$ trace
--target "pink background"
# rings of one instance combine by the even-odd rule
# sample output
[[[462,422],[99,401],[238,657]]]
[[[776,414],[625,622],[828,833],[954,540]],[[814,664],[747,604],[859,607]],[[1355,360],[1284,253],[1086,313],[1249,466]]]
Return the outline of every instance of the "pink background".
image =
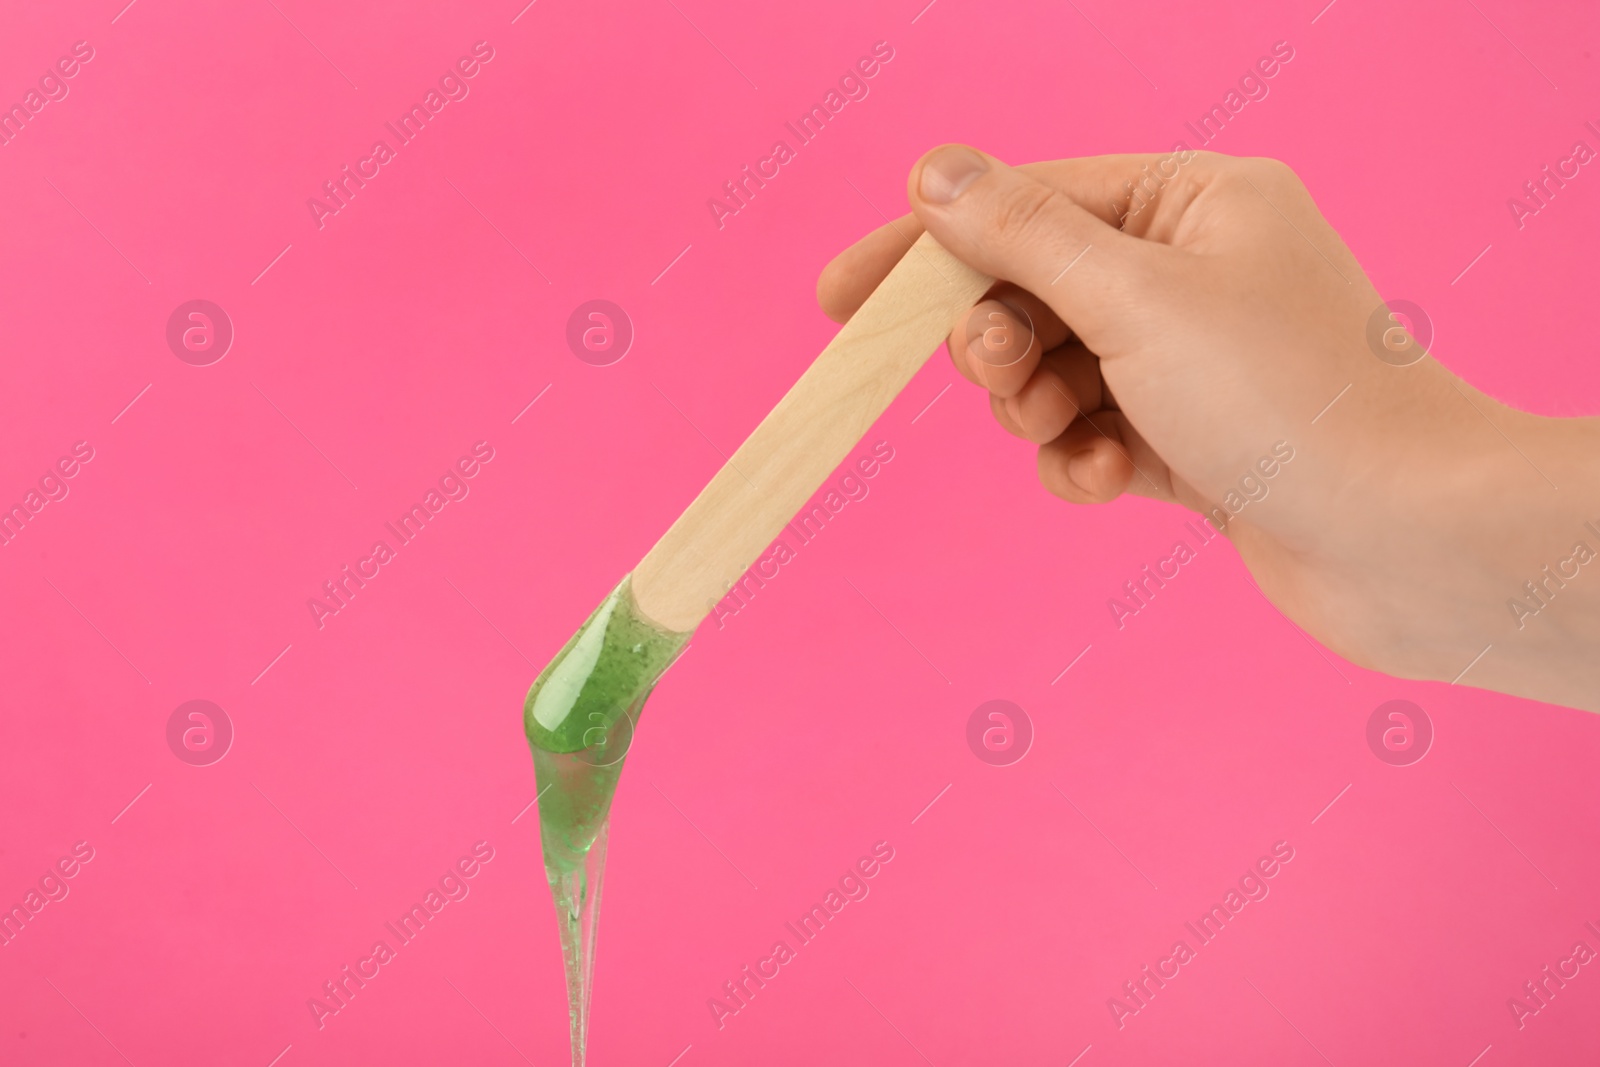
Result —
[[[1185,5],[887,0],[770,6],[712,1],[375,4],[99,0],[12,8],[0,17],[0,103],[17,100],[79,39],[96,55],[0,154],[1,503],[18,502],[77,440],[95,456],[0,554],[5,747],[0,758],[0,905],[19,901],[78,840],[96,855],[0,954],[0,1063],[19,1064],[561,1063],[567,1049],[555,923],[542,873],[519,703],[536,670],[689,500],[832,335],[811,294],[832,253],[903,206],[906,169],[934,143],[967,140],[1012,161],[1168,147],[1278,40],[1296,55],[1211,147],[1291,161],[1384,292],[1427,308],[1444,362],[1505,400],[1554,414],[1600,413],[1591,311],[1600,178],[1588,168],[1519,231],[1505,203],[1598,120],[1594,5],[1496,0]],[[1074,510],[1036,486],[1032,458],[937,356],[869,434],[896,450],[871,487],[722,629],[706,626],[652,701],[617,797],[591,1044],[595,1064],[928,1063],[1543,1064],[1592,1062],[1600,1050],[1600,968],[1588,966],[1520,1030],[1506,1002],[1600,923],[1600,721],[1582,712],[1368,674],[1315,647],[1263,601],[1230,548],[1218,542],[1118,632],[1105,601],[1182,533],[1183,513],[1143,501]],[[705,203],[881,39],[895,52],[858,101],[719,231]],[[480,39],[496,50],[469,88],[320,231],[305,204]],[[896,851],[870,888],[719,1031],[706,1004],[878,840]],[[320,1030],[306,1003],[479,840],[496,850],[470,888]],[[480,439],[496,457],[345,609],[318,629],[306,603]],[[1295,856],[1228,928],[1120,1030],[1106,1004],[1278,840]],[[1422,762],[1394,768],[1367,749],[1365,723],[1378,703],[1403,696],[1425,708],[1438,736]],[[625,307],[638,337],[614,366],[580,363],[563,339],[571,310],[598,297]],[[225,308],[238,336],[220,363],[191,367],[166,347],[167,316],[196,297]],[[985,766],[964,739],[973,708],[997,697],[1023,706],[1037,735],[1021,763]],[[188,766],[167,747],[167,718],[191,698],[219,703],[237,734],[220,763]]]

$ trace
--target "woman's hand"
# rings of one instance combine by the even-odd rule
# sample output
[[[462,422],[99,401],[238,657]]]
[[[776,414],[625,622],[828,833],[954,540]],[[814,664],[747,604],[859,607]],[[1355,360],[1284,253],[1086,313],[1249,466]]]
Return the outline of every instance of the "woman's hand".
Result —
[[[1037,444],[1039,477],[1048,490],[1073,503],[1102,503],[1128,492],[1170,501],[1200,513],[1230,537],[1265,594],[1299,625],[1354,663],[1405,677],[1454,680],[1600,711],[1600,564],[1587,565],[1600,549],[1600,435],[1595,419],[1547,420],[1511,409],[1474,390],[1425,353],[1382,299],[1294,173],[1280,162],[1185,151],[1162,156],[1108,156],[1011,167],[966,146],[943,146],[917,163],[908,185],[914,214],[870,234],[825,268],[818,297],[831,317],[847,319],[925,227],[957,257],[1004,282],[954,324],[948,345],[958,371],[988,392],[995,418],[1009,433]]]

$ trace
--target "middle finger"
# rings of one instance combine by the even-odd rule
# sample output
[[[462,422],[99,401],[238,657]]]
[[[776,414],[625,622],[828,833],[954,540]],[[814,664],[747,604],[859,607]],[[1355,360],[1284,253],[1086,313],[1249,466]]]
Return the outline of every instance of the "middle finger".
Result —
[[[1023,387],[1039,363],[1041,354],[1060,345],[1070,333],[1060,319],[1032,294],[1010,285],[1001,285],[961,317],[947,343],[956,367],[964,376],[1002,398],[1013,396]]]

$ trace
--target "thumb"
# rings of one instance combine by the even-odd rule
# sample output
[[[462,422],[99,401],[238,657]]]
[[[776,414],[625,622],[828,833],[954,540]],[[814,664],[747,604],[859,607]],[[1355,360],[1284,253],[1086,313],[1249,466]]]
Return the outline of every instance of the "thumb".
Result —
[[[945,145],[928,152],[911,171],[908,194],[913,211],[929,232],[952,254],[982,272],[1013,283],[1037,295],[1090,347],[1102,355],[1111,355],[1122,346],[1115,343],[1139,317],[1131,314],[1140,306],[1154,268],[1154,245],[1114,228],[1072,200],[1067,193],[989,155],[963,145]]]

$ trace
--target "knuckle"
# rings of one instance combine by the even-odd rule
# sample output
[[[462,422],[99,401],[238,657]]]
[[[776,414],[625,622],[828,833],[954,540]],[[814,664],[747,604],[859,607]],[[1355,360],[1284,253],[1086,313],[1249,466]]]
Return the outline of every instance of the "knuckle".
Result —
[[[1242,161],[1248,172],[1259,176],[1266,181],[1278,187],[1304,187],[1300,178],[1290,165],[1283,161],[1272,157],[1253,157]]]
[[[1044,220],[1055,207],[1059,193],[1051,187],[1035,182],[1014,184],[998,196],[991,208],[991,223],[997,231],[1008,236],[1017,236],[1027,232]]]
[[[1190,160],[1189,171],[1195,176],[1209,179],[1228,174],[1239,160],[1235,157],[1204,150],[1195,150]]]
[[[1267,157],[1220,157],[1223,161],[1217,170],[1214,185],[1221,191],[1243,203],[1258,203],[1263,196],[1274,207],[1292,202],[1305,193],[1305,186],[1290,166],[1278,159]]]

